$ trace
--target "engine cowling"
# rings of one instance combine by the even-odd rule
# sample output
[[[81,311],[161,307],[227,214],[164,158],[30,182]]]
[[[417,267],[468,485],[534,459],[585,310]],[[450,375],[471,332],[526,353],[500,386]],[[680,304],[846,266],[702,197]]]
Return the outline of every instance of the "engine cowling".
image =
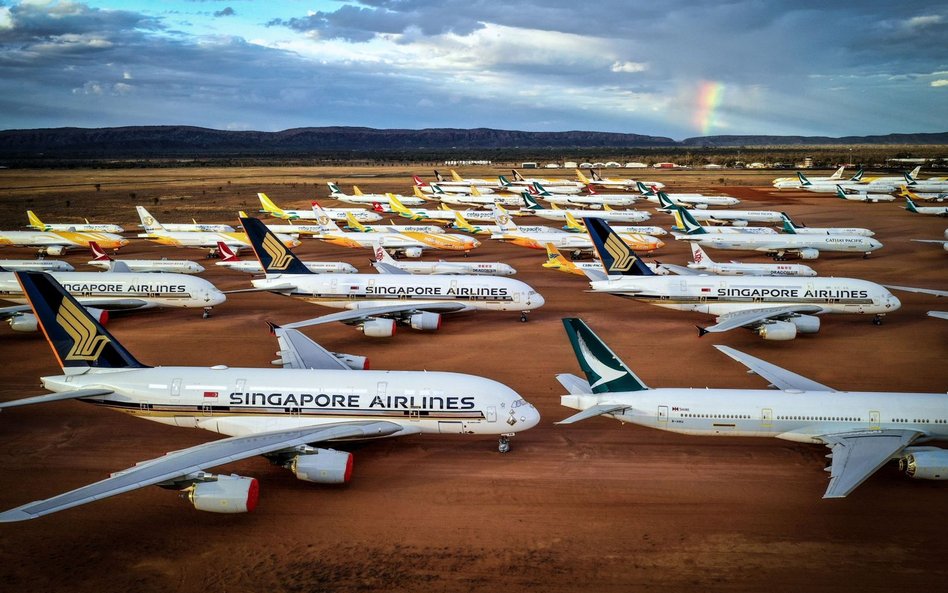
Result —
[[[211,481],[201,481],[194,484],[187,490],[189,502],[198,510],[210,512],[232,514],[249,512],[253,511],[257,504],[259,493],[259,484],[256,479],[233,474],[210,476]]]
[[[45,252],[49,255],[54,256],[60,256],[65,252],[65,248],[61,246],[50,246],[45,248]]]
[[[912,450],[899,459],[899,468],[912,478],[916,479],[939,480],[948,480],[948,449],[926,448],[917,450]]]
[[[376,318],[366,320],[362,325],[363,334],[369,337],[390,337],[395,334],[396,328],[396,321],[389,319]]]
[[[804,248],[799,251],[799,255],[800,259],[807,260],[813,260],[819,258],[819,252],[817,249],[809,248]]]
[[[745,220],[733,220],[731,224],[732,226],[737,227],[747,227],[749,223]]]
[[[441,319],[441,315],[436,313],[426,312],[420,312],[410,316],[410,325],[413,329],[425,331],[435,331],[440,329]]]
[[[354,370],[370,370],[370,362],[368,358],[363,356],[349,354],[336,352],[332,352],[333,356],[342,362],[350,368]]]
[[[416,258],[421,257],[423,250],[417,247],[408,247],[410,248],[405,248],[403,252],[406,257],[412,258]]]
[[[694,207],[699,210],[704,210],[708,209],[708,205],[703,203],[699,203],[701,204],[696,204]]]
[[[349,482],[353,467],[353,457],[351,453],[329,449],[317,448],[312,452],[296,455],[290,462],[288,466],[298,479],[310,482],[325,484],[341,484]]]
[[[807,334],[812,333],[816,333],[819,331],[821,323],[819,317],[811,315],[799,315],[789,319],[790,322],[794,324],[798,333],[803,333]]]
[[[759,336],[766,340],[781,341],[785,341],[795,339],[797,332],[797,326],[791,322],[783,321],[774,321],[760,326],[757,331]]]

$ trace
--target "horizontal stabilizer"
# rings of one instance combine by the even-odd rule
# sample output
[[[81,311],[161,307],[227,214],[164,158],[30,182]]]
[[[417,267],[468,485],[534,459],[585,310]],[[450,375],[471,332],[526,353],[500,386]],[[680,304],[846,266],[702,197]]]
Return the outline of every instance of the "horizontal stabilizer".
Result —
[[[697,271],[687,267],[674,264],[667,264],[663,263],[658,265],[658,267],[665,269],[675,274],[680,275],[701,275],[701,273]]]
[[[383,262],[373,262],[373,266],[377,269],[379,273],[383,274],[410,275],[410,272],[391,264]]]
[[[566,373],[556,375],[556,378],[567,391],[573,395],[587,395],[592,393],[592,389],[589,383],[585,380],[575,375]]]
[[[318,369],[351,370],[349,366],[345,364],[324,348],[295,329],[288,329],[277,326],[271,326],[273,333],[277,337],[280,348],[279,354],[283,368],[302,369]]]
[[[91,388],[78,390],[40,395],[6,402],[0,403],[0,409],[18,407],[28,405],[46,403],[57,401],[107,395],[115,392],[110,389],[101,389]]]
[[[570,424],[597,416],[614,412],[629,407],[627,404],[598,404],[565,419],[557,422],[554,424]]]

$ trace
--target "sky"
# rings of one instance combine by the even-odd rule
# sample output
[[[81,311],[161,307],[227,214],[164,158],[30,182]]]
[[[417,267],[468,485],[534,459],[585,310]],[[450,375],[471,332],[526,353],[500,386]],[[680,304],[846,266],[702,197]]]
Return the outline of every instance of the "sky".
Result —
[[[835,136],[948,131],[948,4],[928,1],[742,0],[607,0],[589,3],[561,0],[283,0],[170,0],[0,1],[0,129],[150,125],[190,125],[218,129],[271,131],[310,126],[362,126],[380,128],[489,128],[540,131],[590,130],[667,136],[675,139],[716,134],[814,135]]]

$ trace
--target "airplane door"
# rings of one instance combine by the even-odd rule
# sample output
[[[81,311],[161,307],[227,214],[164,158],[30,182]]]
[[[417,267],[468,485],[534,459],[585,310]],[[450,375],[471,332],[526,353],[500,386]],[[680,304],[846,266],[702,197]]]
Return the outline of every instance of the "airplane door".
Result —
[[[658,412],[657,419],[659,423],[668,423],[668,406],[658,406]]]
[[[181,390],[182,378],[174,378],[171,384],[170,396],[177,397],[181,395]]]
[[[772,409],[766,408],[761,410],[761,426],[768,428],[772,427],[773,415]]]
[[[880,425],[881,415],[879,411],[869,411],[869,419],[870,429],[879,429]]]
[[[409,421],[416,422],[420,421],[420,407],[411,407],[409,410]]]
[[[492,423],[497,421],[496,406],[487,406],[487,412],[486,417],[487,421]]]

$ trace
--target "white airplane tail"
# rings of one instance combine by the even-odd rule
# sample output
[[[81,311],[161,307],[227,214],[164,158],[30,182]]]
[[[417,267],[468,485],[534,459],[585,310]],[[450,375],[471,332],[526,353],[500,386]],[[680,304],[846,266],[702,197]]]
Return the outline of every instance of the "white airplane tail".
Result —
[[[136,206],[136,209],[139,215],[142,226],[145,230],[150,232],[155,231],[164,230],[164,228],[143,206]]]
[[[342,232],[342,231],[329,215],[316,201],[312,202],[312,207],[317,217],[315,222],[319,232]]]
[[[691,247],[693,263],[700,265],[712,265],[715,263],[706,253],[699,244],[695,242],[690,242]]]

